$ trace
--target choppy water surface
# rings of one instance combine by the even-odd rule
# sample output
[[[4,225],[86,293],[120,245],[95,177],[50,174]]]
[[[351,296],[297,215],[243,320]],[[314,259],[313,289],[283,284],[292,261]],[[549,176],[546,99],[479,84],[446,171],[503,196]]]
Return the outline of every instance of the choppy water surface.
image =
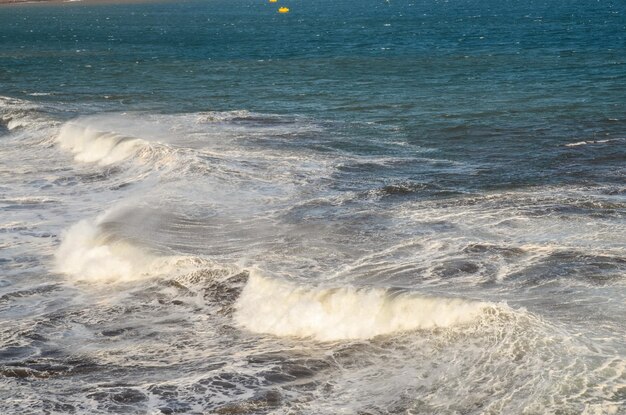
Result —
[[[626,414],[626,16],[621,2],[537,2],[282,1],[292,12],[278,16],[275,3],[216,0],[201,2],[3,7],[0,16],[0,413],[231,414]]]

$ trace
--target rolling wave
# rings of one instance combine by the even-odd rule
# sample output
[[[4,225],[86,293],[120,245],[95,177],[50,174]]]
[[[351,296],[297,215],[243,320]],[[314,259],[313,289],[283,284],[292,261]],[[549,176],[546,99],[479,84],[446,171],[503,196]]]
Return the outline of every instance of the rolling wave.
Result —
[[[239,325],[251,331],[282,336],[309,337],[322,341],[328,341],[371,338],[380,335],[409,330],[443,328],[470,322],[478,317],[486,308],[491,306],[487,303],[457,298],[443,298],[423,296],[417,293],[394,291],[384,288],[360,288],[350,287],[328,288],[315,288],[265,277],[253,272],[236,304],[235,319]]]
[[[207,266],[207,262],[194,257],[184,256],[165,256],[150,252],[116,236],[112,233],[105,230],[107,222],[114,219],[117,215],[123,215],[125,211],[113,210],[106,212],[95,219],[89,220],[83,220],[73,225],[64,233],[62,242],[55,254],[55,271],[64,274],[74,281],[82,281],[92,283],[104,283],[132,281],[161,276],[181,275],[196,269],[201,265]]]
[[[54,123],[54,121],[46,117],[43,117],[43,109],[41,106],[29,101],[10,97],[0,96],[0,125],[11,131],[46,124]]]
[[[57,141],[62,149],[71,151],[75,156],[75,161],[90,163],[97,163],[101,165],[110,165],[127,159],[133,156],[139,149],[148,145],[147,141],[137,138],[124,136],[114,132],[107,132],[101,131],[88,125],[84,125],[74,122],[68,122],[62,126],[58,136]]]
[[[186,280],[208,269],[230,270],[229,274],[243,273],[247,275],[243,289],[232,287],[228,281],[219,283],[226,286],[220,292],[237,292],[222,306],[234,309],[233,318],[240,327],[254,332],[289,337],[310,338],[321,341],[334,341],[371,338],[382,335],[406,331],[444,328],[471,323],[494,304],[467,299],[425,296],[417,293],[398,289],[377,287],[357,288],[351,285],[329,288],[308,286],[264,276],[258,271],[235,270],[232,266],[220,265],[198,256],[168,255],[137,245],[133,237],[123,237],[115,231],[124,217],[133,221],[129,206],[110,210],[94,219],[83,220],[75,224],[64,233],[62,242],[55,255],[55,271],[64,274],[71,281],[92,284],[123,283],[148,279]],[[224,303],[224,298],[210,298],[213,303]],[[208,281],[211,288],[215,281]]]
[[[107,166],[132,159],[147,161],[165,157],[175,151],[167,145],[169,134],[168,129],[159,123],[146,121],[135,116],[130,116],[123,114],[106,114],[92,116],[80,117],[64,123],[61,127],[56,137],[56,142],[61,149],[73,153],[75,161],[85,163],[96,163],[102,166]]]

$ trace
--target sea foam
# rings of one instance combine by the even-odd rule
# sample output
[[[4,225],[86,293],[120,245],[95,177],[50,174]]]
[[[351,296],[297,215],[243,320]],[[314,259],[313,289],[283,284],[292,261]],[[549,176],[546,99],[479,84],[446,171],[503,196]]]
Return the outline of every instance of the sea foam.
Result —
[[[106,132],[91,124],[71,121],[64,124],[61,128],[57,137],[57,141],[62,149],[71,151],[74,155],[75,160],[80,162],[95,163],[102,165],[108,165],[120,162],[131,157],[140,147],[148,145],[146,141],[141,139],[127,136],[114,132]]]
[[[180,256],[161,256],[136,246],[129,242],[115,237],[103,231],[103,227],[112,216],[119,212],[112,211],[104,214],[95,219],[88,219],[80,221],[72,226],[64,233],[62,242],[55,254],[55,271],[65,274],[70,280],[97,283],[124,282],[166,275],[171,276],[187,273],[197,268],[199,259],[194,257]]]
[[[422,329],[442,328],[470,322],[478,317],[489,304],[482,302],[456,298],[431,297],[409,292],[391,290],[383,288],[357,288],[353,287],[325,288],[312,287],[265,277],[256,272],[252,272],[248,282],[236,303],[235,321],[241,326],[251,331],[282,336],[308,337],[323,341],[330,341],[348,339],[364,339],[395,332]]]

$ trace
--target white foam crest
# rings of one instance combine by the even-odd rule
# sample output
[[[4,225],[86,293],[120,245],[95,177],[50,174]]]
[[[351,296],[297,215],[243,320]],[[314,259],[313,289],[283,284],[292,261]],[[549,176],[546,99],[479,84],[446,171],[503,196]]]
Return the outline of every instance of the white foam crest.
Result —
[[[145,251],[125,241],[113,241],[102,232],[101,225],[112,214],[108,212],[93,220],[82,220],[71,227],[64,233],[62,242],[55,255],[55,271],[65,274],[74,281],[83,281],[95,283],[125,282],[160,276],[178,276],[196,269],[201,265],[206,265],[203,260],[194,257],[178,256],[159,256]]]
[[[244,119],[259,115],[246,110],[235,110],[231,111],[214,111],[198,112],[196,118],[197,122],[202,123],[220,122],[231,121],[237,119]]]
[[[35,114],[41,111],[41,107],[29,101],[8,97],[0,96],[0,122],[4,123],[9,131],[33,126],[38,127],[47,120],[42,120],[40,113],[38,118]]]
[[[365,339],[380,335],[409,330],[443,328],[470,322],[478,317],[489,304],[482,302],[456,298],[430,297],[408,292],[395,292],[382,288],[358,288],[352,287],[330,288],[319,288],[306,286],[261,276],[258,272],[252,272],[248,281],[236,304],[235,320],[241,326],[251,331],[282,336],[311,337],[321,341],[330,341],[348,339]]]
[[[148,145],[147,141],[137,138],[129,137],[113,132],[105,132],[89,124],[85,124],[73,121],[69,121],[63,125],[57,137],[57,141],[62,149],[71,151],[75,156],[75,160],[80,162],[93,163],[95,162],[101,165],[108,165],[120,162],[133,156],[140,148]]]
[[[4,96],[0,96],[0,108],[19,109],[35,109],[40,108],[33,103],[29,101],[10,97]]]
[[[613,139],[593,140],[589,140],[576,142],[565,144],[566,147],[575,147],[587,145],[600,144],[604,144],[618,141],[622,141],[626,139],[624,138],[617,138]]]
[[[31,123],[28,119],[22,118],[14,118],[16,119],[12,119],[7,122],[7,129],[11,131],[17,129],[17,128],[21,128],[29,126]]]

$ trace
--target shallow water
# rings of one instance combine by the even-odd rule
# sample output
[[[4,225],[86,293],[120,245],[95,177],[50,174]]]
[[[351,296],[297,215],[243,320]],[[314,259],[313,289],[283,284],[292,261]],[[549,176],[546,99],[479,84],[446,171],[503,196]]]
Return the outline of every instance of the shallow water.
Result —
[[[271,3],[218,1],[173,3],[34,5],[0,8],[0,386],[0,413],[106,413],[501,414],[626,414],[626,220],[625,15],[619,2],[377,2],[284,2],[292,12],[279,16]]]

